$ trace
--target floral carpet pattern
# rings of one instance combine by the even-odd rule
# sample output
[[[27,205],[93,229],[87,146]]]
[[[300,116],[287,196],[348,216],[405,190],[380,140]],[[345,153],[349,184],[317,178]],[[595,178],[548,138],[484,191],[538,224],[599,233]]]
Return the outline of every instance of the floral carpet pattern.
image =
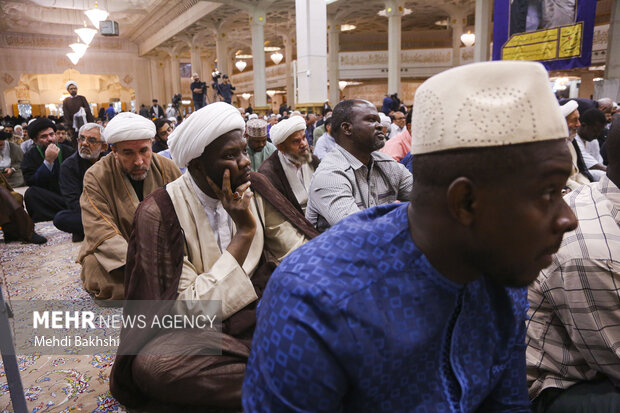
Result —
[[[127,412],[109,393],[109,377],[114,358],[114,353],[89,355],[47,355],[35,354],[18,356],[19,368],[29,412],[56,412],[60,413],[79,412],[103,413],[108,412]],[[11,300],[66,300],[75,303],[76,309],[84,310],[93,309],[97,306],[82,287],[80,279],[80,265],[75,262],[81,243],[72,243],[70,234],[64,233],[56,229],[50,222],[36,224],[36,231],[47,238],[48,242],[42,245],[22,244],[17,242],[6,244],[0,238],[0,280],[7,279],[3,289],[6,301],[8,292]],[[0,413],[13,412],[2,362],[0,361]]]

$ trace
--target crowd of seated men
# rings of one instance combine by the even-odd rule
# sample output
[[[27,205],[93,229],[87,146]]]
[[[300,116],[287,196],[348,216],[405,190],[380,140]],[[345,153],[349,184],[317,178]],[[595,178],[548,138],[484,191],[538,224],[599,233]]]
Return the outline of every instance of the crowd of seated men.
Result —
[[[83,285],[98,305],[121,305],[138,300],[220,303],[221,331],[124,329],[110,381],[111,393],[128,408],[174,411],[317,412],[355,411],[360,412],[620,412],[620,116],[613,100],[557,99],[549,86],[548,74],[539,63],[506,61],[466,65],[432,76],[417,89],[412,108],[404,106],[397,95],[387,96],[380,110],[364,98],[344,100],[316,114],[285,110],[264,116],[221,102],[209,104],[179,120],[121,111],[104,122],[87,122],[75,131],[53,118],[5,119],[0,135],[0,219],[5,241],[44,243],[33,223],[49,221],[81,244],[78,257]],[[200,306],[185,305],[186,313],[201,312]],[[23,199],[13,188],[27,185]],[[216,340],[219,354],[206,354]]]

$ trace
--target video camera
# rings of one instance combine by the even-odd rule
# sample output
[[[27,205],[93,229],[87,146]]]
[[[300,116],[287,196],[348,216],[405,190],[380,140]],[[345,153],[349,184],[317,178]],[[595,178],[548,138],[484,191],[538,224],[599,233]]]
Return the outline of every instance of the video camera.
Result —
[[[217,83],[218,81],[218,79],[220,79],[222,75],[221,72],[219,72],[216,68],[216,70],[212,72],[212,79],[214,83]]]
[[[180,93],[178,94],[173,95],[172,100],[172,106],[178,111],[180,103],[181,103],[182,99],[182,95]]]

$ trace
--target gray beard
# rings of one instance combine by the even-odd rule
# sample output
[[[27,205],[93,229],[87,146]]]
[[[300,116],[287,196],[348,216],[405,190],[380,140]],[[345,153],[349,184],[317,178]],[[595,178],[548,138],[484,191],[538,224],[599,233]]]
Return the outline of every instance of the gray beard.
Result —
[[[294,155],[286,153],[282,154],[290,161],[295,164],[302,165],[311,163],[313,158],[312,159],[312,154],[309,150],[307,156]]]
[[[89,154],[81,153],[83,152],[79,149],[78,148],[78,153],[81,158],[87,160],[91,161],[95,161],[99,158],[99,154]]]

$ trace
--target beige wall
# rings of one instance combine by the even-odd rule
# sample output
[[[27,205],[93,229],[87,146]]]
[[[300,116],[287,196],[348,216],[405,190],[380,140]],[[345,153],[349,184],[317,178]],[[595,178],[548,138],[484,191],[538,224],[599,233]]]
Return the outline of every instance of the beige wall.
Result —
[[[59,103],[59,91],[63,89],[66,81],[77,73],[65,72],[69,69],[74,69],[82,75],[104,75],[99,77],[79,76],[79,93],[86,96],[90,103],[106,103],[112,98],[119,98],[130,108],[131,91],[135,92],[136,108],[142,103],[149,104],[152,95],[149,65],[148,59],[138,57],[137,48],[134,44],[116,39],[96,38],[90,48],[75,67],[65,55],[70,50],[67,45],[76,40],[72,37],[17,34],[7,33],[0,36],[0,77],[0,108],[3,113],[11,113],[11,105],[20,100],[31,100],[33,104],[40,103]],[[27,76],[26,75],[42,74],[46,76]],[[29,98],[19,98],[27,94]]]

